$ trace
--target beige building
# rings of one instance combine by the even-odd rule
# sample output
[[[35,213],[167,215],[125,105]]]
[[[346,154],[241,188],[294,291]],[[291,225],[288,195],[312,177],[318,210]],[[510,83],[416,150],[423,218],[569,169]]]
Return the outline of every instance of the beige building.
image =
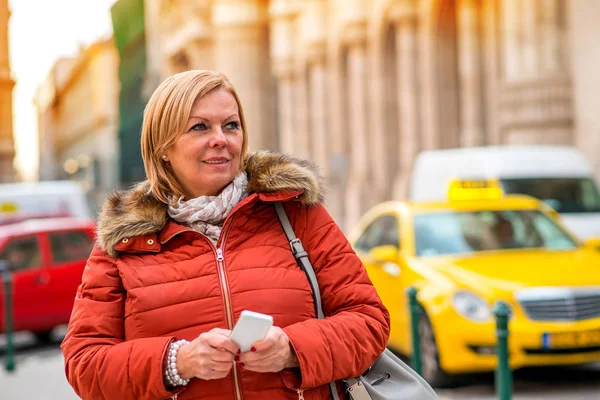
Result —
[[[252,149],[263,147],[278,149],[317,161],[329,177],[328,208],[346,231],[369,206],[386,199],[405,197],[412,162],[419,150],[495,144],[572,144],[581,148],[600,173],[600,73],[600,47],[594,43],[600,35],[600,0],[164,0],[146,0],[150,89],[169,74],[193,68],[216,69],[227,73],[239,90],[248,118]]]
[[[16,171],[13,164],[15,154],[13,134],[12,109],[12,92],[15,82],[12,80],[9,59],[8,36],[8,25],[10,14],[8,7],[8,0],[0,0],[0,182],[11,182],[15,180],[16,176]]]
[[[118,54],[112,39],[99,41],[84,49],[76,57],[59,59],[55,64],[45,80],[37,89],[34,101],[36,105],[38,118],[40,155],[39,172],[39,180],[73,179],[80,182],[88,189],[92,206],[96,207],[118,184],[118,99],[119,91],[118,68]]]

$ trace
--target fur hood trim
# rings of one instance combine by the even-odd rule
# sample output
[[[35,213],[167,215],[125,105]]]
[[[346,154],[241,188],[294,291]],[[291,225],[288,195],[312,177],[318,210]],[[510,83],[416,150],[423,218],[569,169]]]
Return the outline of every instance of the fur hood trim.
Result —
[[[157,200],[150,190],[150,184],[147,180],[137,184],[127,191],[117,191],[108,197],[98,217],[97,240],[98,246],[104,250],[112,257],[116,257],[117,253],[113,247],[124,238],[129,238],[158,233],[166,226],[169,221],[167,210],[168,205]],[[273,193],[283,191],[302,191],[297,200],[306,205],[315,205],[323,202],[324,194],[323,188],[324,182],[316,166],[308,161],[300,160],[284,154],[273,153],[268,151],[259,151],[249,156],[246,161],[246,172],[248,176],[248,184],[247,189],[249,194],[258,193]]]

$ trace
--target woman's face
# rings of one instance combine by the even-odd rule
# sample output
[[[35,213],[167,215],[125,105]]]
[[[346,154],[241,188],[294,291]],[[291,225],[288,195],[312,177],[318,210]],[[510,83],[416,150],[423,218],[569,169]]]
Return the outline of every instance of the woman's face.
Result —
[[[200,98],[194,103],[183,133],[167,151],[167,159],[171,166],[176,177],[183,187],[187,199],[194,198],[204,195],[218,195],[224,187],[231,182],[239,171],[243,139],[243,134],[237,104],[234,97],[229,91],[222,89],[217,89]]]

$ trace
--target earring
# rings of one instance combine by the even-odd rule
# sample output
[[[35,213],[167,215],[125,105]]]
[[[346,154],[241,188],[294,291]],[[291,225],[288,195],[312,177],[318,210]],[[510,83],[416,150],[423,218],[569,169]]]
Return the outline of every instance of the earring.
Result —
[[[165,161],[167,161],[167,156],[166,155],[162,155],[162,159]]]

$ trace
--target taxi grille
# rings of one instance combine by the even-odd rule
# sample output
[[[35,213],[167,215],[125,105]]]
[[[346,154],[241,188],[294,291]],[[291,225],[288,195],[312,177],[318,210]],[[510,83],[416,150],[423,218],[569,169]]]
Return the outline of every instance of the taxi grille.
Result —
[[[522,307],[530,319],[538,321],[577,321],[591,319],[600,317],[600,291],[596,292],[577,292],[576,290],[568,291],[560,290],[553,296],[543,296],[537,299],[533,296],[517,296]]]

